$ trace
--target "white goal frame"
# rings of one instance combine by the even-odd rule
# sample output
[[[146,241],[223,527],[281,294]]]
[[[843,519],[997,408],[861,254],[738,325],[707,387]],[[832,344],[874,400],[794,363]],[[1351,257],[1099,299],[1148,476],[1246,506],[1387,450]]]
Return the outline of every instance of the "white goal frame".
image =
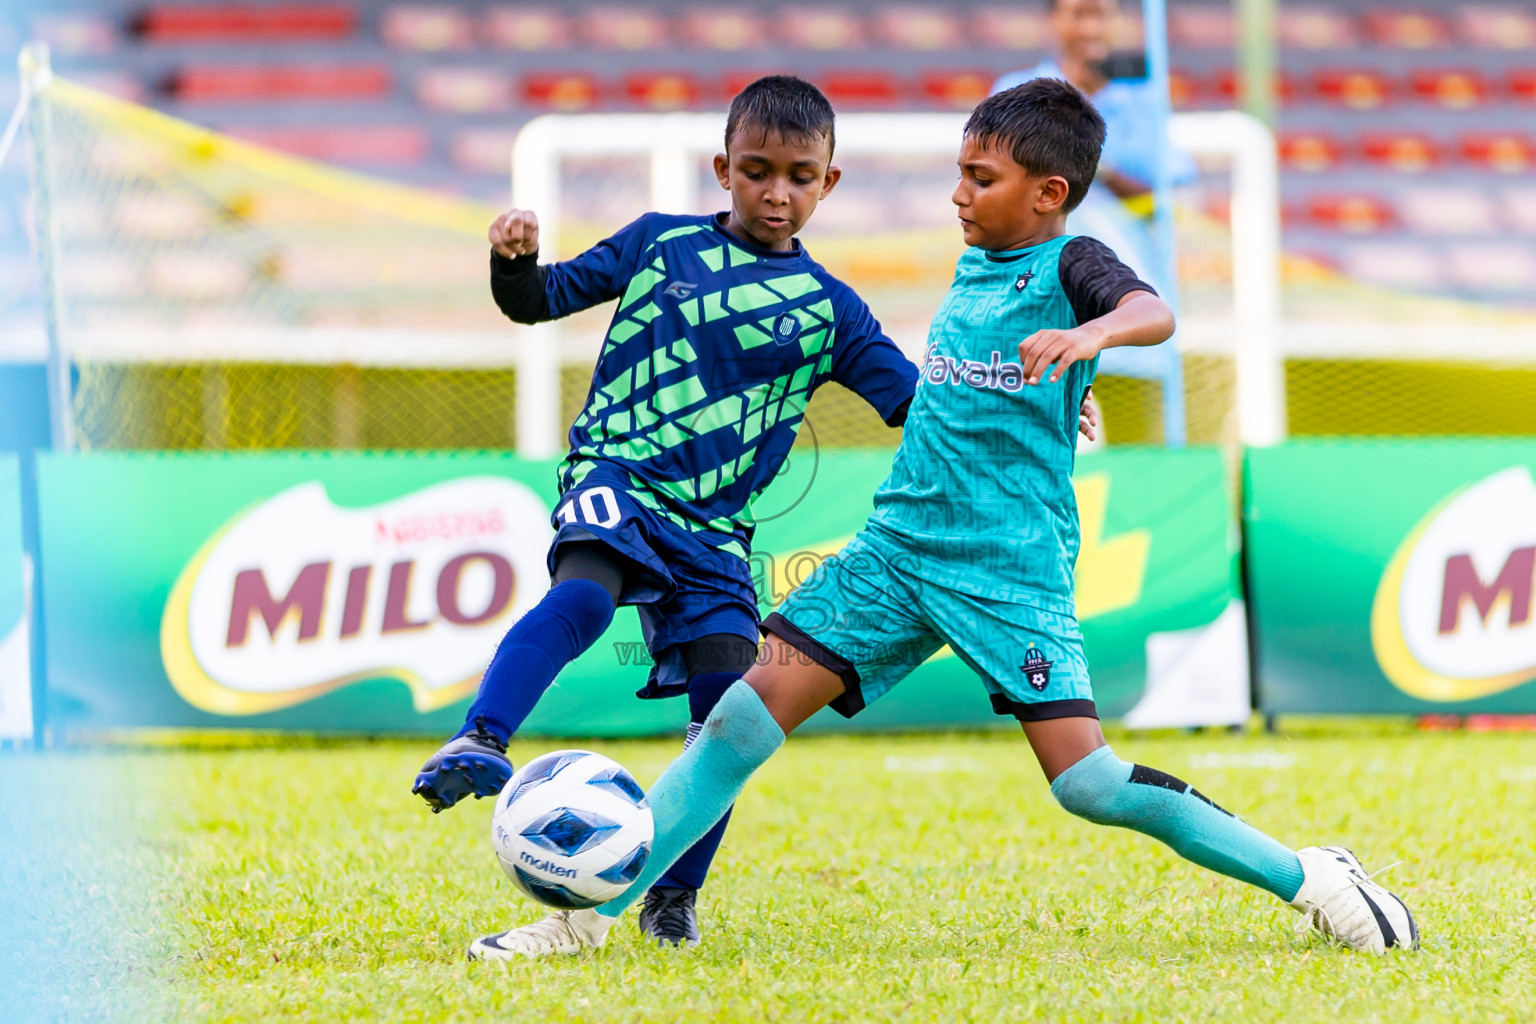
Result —
[[[1240,438],[1246,446],[1275,445],[1286,433],[1280,329],[1280,230],[1278,168],[1274,136],[1261,122],[1239,111],[1175,114],[1170,121],[1170,141],[1194,155],[1228,156],[1233,167],[1231,212],[1236,339],[1237,406]],[[700,160],[721,150],[722,113],[545,115],[530,122],[517,134],[512,156],[512,205],[523,210],[558,211],[561,198],[561,160],[575,156],[648,155],[651,210],[680,214],[697,210]],[[518,452],[526,458],[552,458],[562,453],[560,402],[561,325],[551,322],[527,328],[518,349],[516,421]],[[838,118],[838,154],[873,155],[947,155],[956,152],[966,115],[944,113],[845,114]],[[547,254],[559,253],[559,216],[548,215],[540,223],[540,247]]]

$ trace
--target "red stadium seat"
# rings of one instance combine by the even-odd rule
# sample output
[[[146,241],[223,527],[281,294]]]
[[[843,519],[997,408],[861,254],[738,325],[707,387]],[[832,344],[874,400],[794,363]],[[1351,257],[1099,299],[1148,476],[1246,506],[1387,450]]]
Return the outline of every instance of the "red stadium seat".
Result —
[[[1441,147],[1434,139],[1421,134],[1397,133],[1366,134],[1361,141],[1361,153],[1368,162],[1399,172],[1408,173],[1422,173],[1438,165],[1442,157]]]
[[[446,113],[480,113],[506,110],[513,104],[514,88],[512,80],[505,72],[484,68],[432,68],[422,72],[416,79],[415,92],[418,102],[428,110]]]
[[[1416,98],[1444,107],[1455,109],[1470,107],[1487,101],[1490,91],[1486,81],[1478,72],[1463,70],[1444,71],[1426,70],[1415,70],[1410,74],[1409,85]]]
[[[973,45],[986,48],[1029,51],[1040,51],[1049,48],[1051,37],[1048,19],[1043,8],[998,7],[978,7],[971,16],[970,37]]]
[[[332,99],[343,100],[374,99],[386,95],[392,87],[392,75],[385,65],[321,66],[251,66],[204,65],[187,67],[174,74],[169,83],[169,94],[186,101],[289,101],[297,99]]]
[[[505,6],[490,8],[484,15],[484,33],[491,45],[507,50],[536,51],[563,48],[571,44],[571,30],[569,20],[554,7],[518,7]]]
[[[1461,235],[1490,233],[1497,229],[1498,219],[1495,204],[1486,190],[1476,187],[1449,187],[1438,185],[1428,188],[1406,190],[1400,198],[1398,208],[1401,219],[1409,228],[1425,234],[1440,235]]]
[[[1519,69],[1508,72],[1506,83],[1509,94],[1515,100],[1528,103],[1536,103],[1536,69]]]
[[[431,51],[468,49],[474,42],[474,27],[472,19],[460,9],[440,6],[397,6],[385,9],[381,22],[381,34],[386,44],[401,49]]]
[[[1388,229],[1396,225],[1397,217],[1392,205],[1379,196],[1364,194],[1322,194],[1309,197],[1303,210],[1306,219],[1318,225],[1352,233],[1372,233]]]
[[[862,21],[848,9],[831,7],[792,7],[780,9],[776,14],[782,39],[788,46],[817,51],[854,49],[865,45],[866,40]]]
[[[353,8],[345,4],[281,4],[272,6],[205,4],[150,7],[134,20],[134,30],[152,41],[182,43],[331,40],[342,39],[352,35],[356,23]]]
[[[1356,36],[1353,24],[1348,17],[1334,9],[1325,7],[1291,7],[1287,5],[1279,10],[1277,22],[1278,34],[1282,47],[1310,50],[1344,49],[1356,46]]]
[[[227,126],[223,129],[230,134],[255,143],[321,161],[352,164],[378,164],[404,166],[420,163],[427,155],[429,144],[425,131],[418,125],[354,126],[327,124],[322,126],[271,126],[251,127]]]
[[[648,9],[622,6],[587,7],[577,21],[578,31],[590,45],[603,49],[630,51],[650,50],[666,46],[669,42],[666,24],[656,13]]]
[[[898,6],[885,8],[877,12],[872,19],[873,34],[876,40],[891,47],[914,50],[938,50],[963,48],[964,42],[964,29],[960,20],[951,12],[935,7]]]
[[[1529,173],[1536,165],[1536,140],[1530,136],[1510,133],[1476,133],[1462,136],[1459,141],[1459,148],[1462,158],[1468,162],[1502,173],[1517,174]]]
[[[970,71],[958,71],[952,72],[934,71],[923,73],[920,82],[921,96],[931,102],[956,109],[971,110],[989,94],[994,78],[989,73]]]
[[[1392,84],[1385,76],[1373,70],[1325,70],[1314,73],[1313,86],[1315,94],[1326,101],[1357,109],[1373,109],[1389,102],[1393,95]]]
[[[577,111],[590,108],[598,102],[601,96],[601,91],[597,81],[593,76],[582,73],[534,73],[524,77],[522,81],[522,97],[529,105],[553,108],[562,111]]]
[[[119,35],[116,25],[106,18],[83,12],[73,12],[60,14],[40,14],[32,17],[32,34],[34,38],[47,44],[55,56],[97,55],[113,52],[119,46]]]
[[[1466,6],[1456,9],[1456,28],[1461,40],[1469,45],[1494,49],[1522,50],[1536,48],[1536,17],[1528,11],[1513,7]]]
[[[902,92],[899,82],[894,75],[881,71],[861,71],[829,72],[819,76],[818,84],[834,106],[845,105],[867,107],[893,105],[900,101]]]
[[[748,9],[735,10],[699,7],[684,11],[678,19],[678,32],[683,42],[694,47],[724,51],[734,51],[759,48],[766,45],[769,35],[766,23],[762,17]]]
[[[1235,32],[1235,20],[1231,6],[1210,6],[1202,4],[1187,6],[1179,5],[1171,6],[1168,11],[1168,31],[1170,43],[1176,47],[1218,49],[1230,50],[1234,46]]]
[[[1173,109],[1184,110],[1194,108],[1202,103],[1206,94],[1203,82],[1196,75],[1181,69],[1170,69],[1170,101]]]
[[[1235,71],[1231,69],[1224,69],[1215,75],[1215,94],[1229,105],[1237,103],[1237,79]],[[1295,102],[1298,90],[1293,76],[1280,70],[1277,74],[1277,90],[1279,102],[1283,105]]]
[[[657,110],[677,110],[697,105],[704,92],[698,80],[691,75],[683,73],[633,73],[625,76],[623,83],[623,94],[632,103]]]
[[[1362,19],[1368,37],[1380,46],[1408,49],[1423,49],[1448,45],[1451,41],[1451,33],[1444,18],[1431,12],[1384,9],[1366,12]]]
[[[460,132],[455,135],[450,145],[450,159],[456,168],[467,173],[504,175],[509,173],[512,148],[517,134],[515,130],[499,129],[473,129]]]
[[[1314,132],[1287,132],[1279,138],[1279,153],[1282,164],[1288,170],[1311,172],[1331,170],[1340,165],[1344,158],[1344,147],[1337,139],[1324,133]]]

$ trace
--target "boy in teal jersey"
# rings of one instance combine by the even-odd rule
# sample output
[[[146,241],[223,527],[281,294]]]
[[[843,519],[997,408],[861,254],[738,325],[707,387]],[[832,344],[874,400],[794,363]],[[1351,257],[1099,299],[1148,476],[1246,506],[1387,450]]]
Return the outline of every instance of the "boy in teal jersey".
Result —
[[[1197,864],[1263,888],[1300,910],[1308,923],[1355,949],[1417,947],[1417,928],[1404,902],[1369,879],[1352,853],[1338,846],[1291,850],[1243,822],[1176,777],[1117,758],[1100,731],[1073,605],[1071,569],[1078,549],[1078,519],[1070,481],[1079,404],[1106,347],[1162,343],[1174,330],[1170,308],[1099,242],[1065,234],[1065,219],[1091,182],[1104,138],[1104,124],[1085,98],[1065,82],[1043,78],[988,98],[966,124],[954,197],[968,248],[933,324],[919,384],[892,472],[876,493],[874,515],[844,550],[826,561],[764,624],[766,655],[722,696],[696,743],[668,768],[648,793],[658,829],[650,861],[626,895],[594,910],[569,911],[543,923],[475,940],[469,955],[478,958],[548,955],[601,945],[612,922],[681,849],[706,830],[792,730],[826,705],[850,717],[947,644],[979,675],[997,712],[1017,718],[1061,806],[1091,821],[1130,828],[1158,838]]]

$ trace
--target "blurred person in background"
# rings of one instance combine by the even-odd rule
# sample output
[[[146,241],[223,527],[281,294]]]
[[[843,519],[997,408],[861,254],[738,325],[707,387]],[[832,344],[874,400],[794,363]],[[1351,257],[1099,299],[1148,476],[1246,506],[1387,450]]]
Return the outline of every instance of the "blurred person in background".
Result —
[[[1198,172],[1189,155],[1159,143],[1156,132],[1155,103],[1143,53],[1115,52],[1113,45],[1115,23],[1120,14],[1117,0],[1052,0],[1049,11],[1054,53],[1032,68],[1005,75],[993,85],[993,94],[1041,77],[1066,80],[1088,96],[1105,121],[1108,130],[1095,182],[1074,217],[1077,230],[1107,243],[1144,280],[1150,281],[1163,294],[1171,294],[1155,260],[1151,234],[1152,192],[1158,159],[1168,159],[1174,185],[1193,182]]]

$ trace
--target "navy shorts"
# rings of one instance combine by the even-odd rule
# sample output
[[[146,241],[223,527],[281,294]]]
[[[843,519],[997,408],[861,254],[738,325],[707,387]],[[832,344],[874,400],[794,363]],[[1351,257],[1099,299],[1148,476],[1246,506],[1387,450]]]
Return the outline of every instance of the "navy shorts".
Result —
[[[705,543],[695,533],[663,516],[653,507],[655,499],[602,480],[595,472],[560,496],[552,521],[556,533],[547,559],[552,574],[562,545],[574,542],[600,541],[630,562],[618,604],[636,606],[643,635],[654,662],[647,685],[637,693],[642,698],[670,697],[686,693],[688,679],[681,646],[713,634],[730,634],[759,642],[759,619],[756,592],[750,566],[746,560]]]

